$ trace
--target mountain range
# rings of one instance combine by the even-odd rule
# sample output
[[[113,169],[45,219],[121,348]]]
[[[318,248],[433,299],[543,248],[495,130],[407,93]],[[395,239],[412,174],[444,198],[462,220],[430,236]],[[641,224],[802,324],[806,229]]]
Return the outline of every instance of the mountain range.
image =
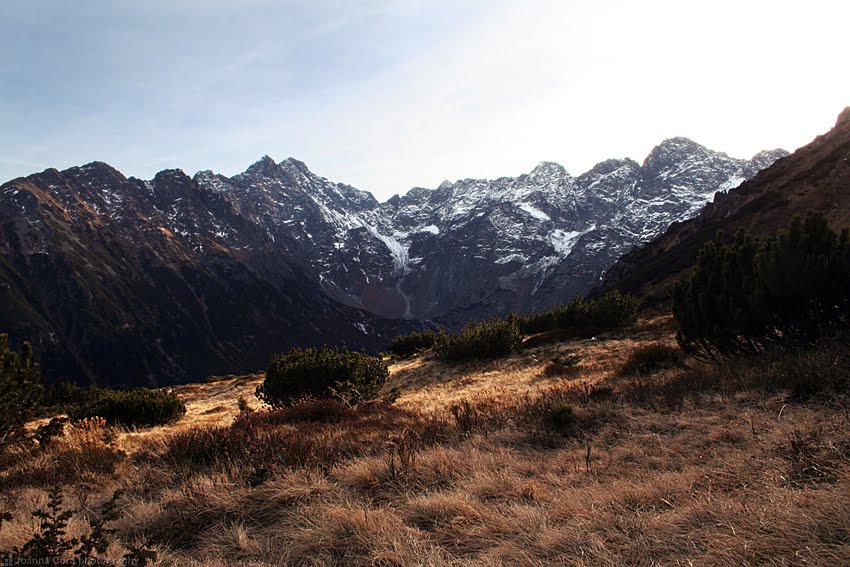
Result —
[[[279,163],[266,156],[232,178],[204,170],[191,177],[179,170],[160,171],[151,181],[128,177],[100,161],[62,171],[51,169],[0,185],[0,327],[16,341],[32,340],[48,378],[131,385],[182,382],[209,374],[254,370],[263,367],[271,354],[294,346],[330,343],[376,351],[392,336],[432,321],[449,326],[506,312],[530,312],[561,303],[596,286],[607,268],[627,250],[660,234],[672,223],[693,217],[716,192],[730,190],[787,154],[782,150],[763,151],[749,161],[732,158],[683,138],[671,138],[656,146],[642,164],[626,159],[604,161],[576,178],[558,164],[543,162],[527,174],[490,180],[464,179],[432,189],[414,188],[381,204],[368,192],[318,176],[292,157]]]
[[[666,300],[666,289],[669,284],[685,275],[694,264],[699,249],[720,231],[731,236],[741,228],[758,237],[772,236],[789,225],[793,218],[814,211],[822,213],[833,228],[839,231],[850,227],[850,106],[839,115],[833,129],[733,189],[720,192],[692,219],[671,224],[661,236],[623,255],[606,273],[599,291],[616,288],[639,295],[649,303],[659,303]]]
[[[468,179],[444,183],[435,189],[416,188],[380,204],[369,193],[319,177],[292,157],[278,164],[267,156],[231,179],[206,171],[193,177],[202,191],[216,195],[303,264],[327,295],[345,304],[386,317],[439,320],[454,324],[495,314],[533,311],[561,303],[597,284],[604,271],[627,250],[658,235],[672,222],[692,217],[717,191],[732,188],[788,153],[781,150],[761,152],[751,160],[739,160],[710,150],[685,138],[673,138],[660,143],[641,164],[629,159],[604,161],[580,177],[571,177],[560,164],[543,162],[527,174],[490,180]],[[182,226],[177,229],[189,233],[192,227]]]

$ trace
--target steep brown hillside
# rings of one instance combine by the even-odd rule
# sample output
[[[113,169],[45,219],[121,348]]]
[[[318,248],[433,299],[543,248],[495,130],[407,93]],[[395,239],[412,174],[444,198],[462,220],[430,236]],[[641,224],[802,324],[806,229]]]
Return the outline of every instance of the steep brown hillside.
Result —
[[[652,242],[625,255],[607,272],[602,285],[603,290],[615,288],[640,294],[651,303],[666,300],[666,286],[686,274],[693,265],[698,251],[705,242],[713,238],[719,229],[733,234],[738,228],[745,228],[757,236],[771,235],[787,225],[793,217],[811,210],[824,213],[834,228],[850,227],[850,106],[839,115],[834,128],[734,189],[716,194],[713,202],[708,204],[695,219],[671,225],[664,234]]]

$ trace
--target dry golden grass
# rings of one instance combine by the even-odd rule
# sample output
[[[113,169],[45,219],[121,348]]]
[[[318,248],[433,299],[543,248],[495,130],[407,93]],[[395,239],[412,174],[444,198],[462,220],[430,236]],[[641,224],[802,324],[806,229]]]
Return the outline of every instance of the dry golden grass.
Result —
[[[180,426],[217,425],[227,425],[238,412],[237,400],[242,397],[251,408],[258,409],[261,405],[254,394],[256,388],[265,377],[261,374],[257,374],[224,379],[213,382],[177,386],[173,389],[186,404],[187,410],[186,415],[180,421]]]
[[[186,414],[176,422],[159,427],[135,429],[119,428],[118,435],[118,447],[129,453],[133,453],[146,443],[163,441],[176,432],[196,427],[229,425],[239,412],[238,407],[238,399],[243,398],[251,409],[259,409],[261,404],[254,395],[255,388],[263,381],[263,375],[259,374],[224,378],[218,381],[174,386],[174,392],[186,403]]]
[[[491,362],[472,362],[459,365],[440,362],[427,354],[394,364],[391,368],[391,375],[385,388],[397,388],[400,393],[397,402],[400,406],[423,411],[444,409],[465,400],[488,400],[511,399],[528,394],[535,394],[563,381],[564,377],[547,375],[546,369],[552,359],[559,356],[573,355],[581,358],[576,371],[568,376],[574,380],[595,383],[610,377],[618,370],[635,347],[651,339],[675,345],[670,315],[658,315],[642,319],[634,330],[625,336],[609,336],[563,343],[558,342],[524,349],[517,355]]]
[[[667,320],[644,321],[634,336],[538,346],[506,361],[451,369],[425,357],[395,364],[389,385],[400,388],[399,409],[380,405],[319,420],[314,413],[295,412],[257,415],[231,428],[239,394],[247,400],[258,378],[182,387],[189,411],[183,422],[143,434],[123,433],[116,443],[129,453],[113,470],[93,468],[93,462],[78,462],[74,478],[54,475],[66,488],[67,501],[76,509],[107,498],[115,487],[125,487],[123,518],[114,524],[120,541],[148,541],[159,553],[159,565],[835,565],[850,564],[850,408],[843,397],[832,395],[800,401],[781,389],[750,387],[759,367],[670,369],[649,377],[623,378],[616,371],[634,347],[647,341],[671,342]],[[77,436],[4,463],[0,486],[3,503],[16,518],[0,528],[0,549],[23,543],[34,529],[29,514],[44,504],[52,464],[69,448],[85,450],[86,440]],[[566,351],[583,357],[575,372],[561,378],[543,375],[550,358]],[[546,427],[546,408],[568,403],[574,408],[575,424],[561,432]],[[285,461],[267,467],[253,457],[285,450],[312,456],[300,464]],[[168,458],[179,447],[184,460],[220,456],[195,467]],[[245,454],[236,462],[221,456],[225,442],[237,452],[244,442]],[[193,431],[210,431],[212,445],[197,445]],[[92,490],[74,488],[77,478],[85,478]],[[108,557],[121,557],[118,544]],[[830,363],[824,356],[811,367]]]

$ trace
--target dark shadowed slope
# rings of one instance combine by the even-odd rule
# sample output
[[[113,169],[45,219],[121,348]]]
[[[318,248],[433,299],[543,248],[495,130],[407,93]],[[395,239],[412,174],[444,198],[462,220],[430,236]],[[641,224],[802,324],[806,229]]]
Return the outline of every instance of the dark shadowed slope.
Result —
[[[196,380],[210,373],[250,371],[263,367],[272,353],[295,345],[344,344],[376,350],[403,327],[402,322],[392,322],[340,304],[328,298],[300,264],[273,241],[269,234],[249,221],[216,193],[205,190],[179,170],[163,171],[151,181],[128,179],[104,163],[94,163],[60,172],[53,169],[9,182],[0,188],[0,330],[10,333],[14,342],[32,340],[49,379],[67,378],[113,384],[149,384]]]

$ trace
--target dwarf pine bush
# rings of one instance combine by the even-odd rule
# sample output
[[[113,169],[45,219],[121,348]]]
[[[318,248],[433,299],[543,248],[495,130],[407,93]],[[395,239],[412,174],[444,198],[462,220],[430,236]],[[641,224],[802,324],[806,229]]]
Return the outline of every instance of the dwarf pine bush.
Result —
[[[512,316],[506,319],[493,319],[477,323],[469,323],[458,333],[452,335],[442,331],[437,337],[434,347],[435,353],[440,360],[447,361],[459,361],[477,359],[482,360],[499,358],[508,355],[518,349],[522,341],[522,337],[517,318]]]
[[[395,337],[388,343],[387,350],[390,354],[400,358],[407,358],[420,351],[429,349],[433,347],[436,341],[438,334],[431,329],[420,332],[415,331],[405,335],[400,335]]]
[[[554,330],[564,330],[573,335],[587,337],[603,332],[621,329],[634,324],[637,318],[639,302],[634,296],[615,290],[601,296],[588,299],[580,296],[573,299],[570,303],[558,306],[546,311],[519,318],[520,329],[525,333],[536,333]]]
[[[23,425],[34,417],[41,404],[43,393],[38,366],[33,361],[32,349],[28,343],[24,344],[20,355],[9,348],[8,335],[0,334],[0,448],[19,441],[23,435]]]
[[[389,376],[389,371],[385,362],[363,353],[326,347],[304,349],[296,348],[287,353],[274,356],[267,369],[265,380],[256,390],[256,396],[264,403],[274,408],[285,407],[301,399],[309,397],[317,398],[340,397],[349,402],[359,402],[374,398]]]
[[[162,389],[158,390],[143,388],[128,390],[119,390],[94,386],[83,388],[71,385],[63,385],[65,400],[65,408],[70,418],[74,420],[95,417],[103,417],[109,425],[121,425],[143,427],[148,427],[165,424],[175,421],[184,415],[186,410],[184,402],[172,391]]]
[[[705,244],[698,256],[696,268],[688,279],[670,287],[674,315],[679,326],[678,340],[685,351],[708,358],[762,352],[767,346],[811,343],[821,337],[834,334],[850,327],[850,237],[845,229],[840,235],[830,229],[823,215],[810,213],[804,218],[796,216],[788,229],[762,242],[741,230],[730,241],[720,232],[716,239]]]

